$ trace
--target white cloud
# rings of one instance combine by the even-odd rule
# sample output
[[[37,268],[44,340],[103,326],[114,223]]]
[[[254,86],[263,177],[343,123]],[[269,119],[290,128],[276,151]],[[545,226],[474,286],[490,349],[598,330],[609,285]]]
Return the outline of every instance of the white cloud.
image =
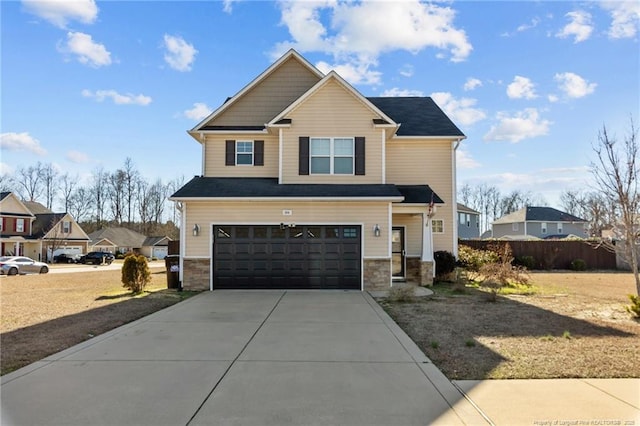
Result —
[[[553,94],[549,94],[547,98],[548,98],[549,102],[554,103],[558,101],[559,99],[559,97],[557,95]]]
[[[636,1],[604,1],[600,3],[602,7],[610,12],[612,20],[608,33],[609,37],[614,39],[621,38],[633,38],[638,32],[640,25],[640,4]]]
[[[92,98],[99,102],[102,102],[106,99],[110,98],[116,105],[140,105],[144,106],[148,105],[152,102],[152,98],[148,96],[140,94],[138,95],[134,95],[129,93],[125,94],[121,94],[114,90],[98,90],[94,92],[85,89],[81,92],[84,97]]]
[[[519,76],[515,76],[514,81],[507,86],[507,94],[509,98],[514,99],[519,99],[523,98],[528,99],[533,99],[537,97],[534,87],[535,86],[530,79],[525,77]]]
[[[540,23],[540,19],[536,17],[532,19],[529,23],[520,25],[516,30],[518,32],[523,32],[536,27]]]
[[[94,0],[49,0],[45,1],[41,0],[22,0],[23,5],[27,11],[47,21],[60,28],[66,28],[68,21],[78,21],[85,24],[92,24],[96,20],[98,13],[98,8]]]
[[[432,48],[447,52],[451,61],[456,62],[464,61],[473,49],[464,30],[457,28],[453,23],[456,13],[452,8],[430,3],[423,3],[418,0],[409,0],[393,2],[356,2],[336,0],[322,0],[314,2],[298,1],[283,1],[278,3],[282,13],[280,22],[288,28],[292,40],[279,43],[274,47],[273,56],[278,57],[291,47],[301,52],[317,51],[331,55],[337,66],[347,66],[351,71],[364,72],[366,76],[353,76],[355,80],[369,84],[377,84],[376,80],[370,78],[371,68],[377,66],[377,59],[383,53],[402,49],[416,54],[426,48]],[[351,83],[355,81],[345,76]]]
[[[460,148],[456,152],[456,162],[457,168],[462,169],[472,169],[480,167],[481,164],[479,162],[472,158],[468,151]]]
[[[233,4],[241,0],[224,0],[222,1],[223,5],[223,11],[228,14],[231,14],[233,10]]]
[[[400,69],[399,74],[405,77],[412,77],[414,74],[414,67],[410,64],[406,64]]]
[[[326,74],[332,70],[334,70],[343,78],[351,84],[366,84],[370,85],[379,84],[381,81],[381,72],[376,71],[369,69],[373,64],[361,63],[350,63],[331,65],[323,61],[319,61],[315,66],[322,72]]]
[[[483,85],[482,81],[476,78],[468,77],[463,87],[464,91],[471,91]]]
[[[486,118],[486,114],[483,110],[474,107],[478,100],[471,98],[466,98],[456,99],[451,93],[445,92],[436,92],[431,94],[431,96],[438,106],[443,109],[446,114],[457,124],[468,126],[473,124]]]
[[[585,96],[594,92],[597,85],[596,83],[590,83],[579,75],[569,72],[555,74],[554,79],[559,85],[559,89],[563,91],[569,98],[580,98]]]
[[[423,91],[406,89],[393,88],[383,91],[379,96],[386,97],[423,97],[424,95]]]
[[[207,117],[213,110],[208,106],[204,103],[194,103],[192,108],[184,111],[184,116],[188,118],[196,121],[200,121]]]
[[[175,70],[184,72],[191,70],[195,57],[198,52],[193,45],[185,41],[182,37],[165,34],[164,37],[164,47],[166,50],[164,58],[168,65]]]
[[[47,151],[41,146],[39,141],[31,136],[28,132],[19,133],[11,132],[0,134],[0,148],[12,151],[28,151],[40,156],[46,155]]]
[[[58,50],[64,53],[72,54],[77,56],[77,60],[81,63],[96,68],[112,64],[110,53],[103,44],[94,42],[91,35],[79,32],[68,32],[66,43],[58,42]]]
[[[88,155],[79,151],[73,150],[71,150],[67,152],[66,157],[69,161],[73,163],[80,164],[88,163],[89,159]]]
[[[505,113],[498,113],[497,117],[499,121],[498,125],[494,125],[484,137],[484,141],[507,141],[516,143],[524,139],[547,135],[551,121],[541,119],[536,108],[528,108],[515,114],[515,116],[510,116]]]
[[[587,40],[591,35],[593,28],[591,16],[588,12],[579,10],[570,12],[565,15],[570,21],[563,29],[556,34],[557,37],[564,38],[574,36],[574,43],[578,43]]]
[[[7,175],[11,175],[15,172],[15,168],[14,167],[2,162],[0,162],[0,176]]]

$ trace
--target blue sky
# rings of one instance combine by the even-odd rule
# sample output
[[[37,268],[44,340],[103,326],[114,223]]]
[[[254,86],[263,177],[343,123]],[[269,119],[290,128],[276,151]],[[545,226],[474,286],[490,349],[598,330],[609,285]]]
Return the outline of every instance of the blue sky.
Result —
[[[306,2],[226,1],[135,1],[1,1],[1,143],[0,174],[39,162],[51,162],[62,171],[87,179],[98,166],[113,172],[129,157],[146,178],[168,180],[200,174],[201,153],[199,144],[185,133],[228,97],[236,93],[291,47],[324,72],[334,69],[366,96],[432,96],[467,136],[458,153],[458,184],[494,184],[504,193],[517,189],[538,194],[557,207],[561,190],[589,187],[593,144],[603,124],[621,138],[627,131],[630,118],[640,121],[640,2],[511,1],[421,2],[412,0],[388,2],[330,1]]]

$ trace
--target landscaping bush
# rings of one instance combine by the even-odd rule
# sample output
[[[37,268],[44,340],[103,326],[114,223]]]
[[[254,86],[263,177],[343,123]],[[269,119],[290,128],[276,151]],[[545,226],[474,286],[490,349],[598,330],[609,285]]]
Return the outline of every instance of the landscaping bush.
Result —
[[[136,294],[142,293],[145,287],[151,280],[151,276],[146,257],[133,254],[127,254],[124,261],[121,274],[121,280],[124,287]]]
[[[571,270],[576,271],[585,271],[587,268],[586,262],[582,259],[576,259],[571,262],[570,266]]]
[[[436,251],[434,254],[435,265],[436,269],[436,279],[439,277],[443,277],[450,274],[455,271],[456,265],[456,261],[455,257],[451,252],[445,251]]]
[[[529,270],[534,269],[536,264],[535,259],[533,256],[520,256],[515,258],[514,264],[518,266],[521,266]]]
[[[507,243],[499,248],[498,256],[500,261],[483,265],[478,272],[477,276],[481,282],[481,286],[489,291],[489,301],[496,301],[498,292],[504,287],[512,285],[527,285],[529,281],[529,277],[523,267],[512,265],[513,258],[510,246]]]
[[[636,318],[640,318],[640,296],[632,295],[628,295],[629,298],[631,302],[631,305],[625,306],[626,310],[630,313]]]
[[[475,249],[467,246],[461,245],[458,253],[460,266],[470,271],[477,272],[484,265],[498,261],[498,256],[494,251]]]

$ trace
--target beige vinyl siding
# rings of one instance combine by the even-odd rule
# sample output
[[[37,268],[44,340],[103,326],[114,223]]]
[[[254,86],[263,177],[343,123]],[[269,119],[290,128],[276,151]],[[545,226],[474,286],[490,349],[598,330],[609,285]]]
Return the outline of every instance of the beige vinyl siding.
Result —
[[[278,177],[279,149],[277,136],[265,134],[264,135],[248,134],[232,134],[234,135],[221,136],[207,135],[205,143],[205,152],[204,177]],[[225,166],[225,160],[226,140],[247,141],[264,140],[264,166]]]
[[[380,237],[374,237],[372,230],[376,223],[386,230],[389,216],[389,202],[357,202],[353,201],[335,202],[296,202],[256,201],[242,202],[187,202],[186,225],[186,256],[199,257],[210,257],[211,229],[211,224],[277,224],[281,223],[312,224],[363,224],[362,232],[364,251],[364,257],[389,257],[389,247],[388,232],[383,231]],[[194,237],[190,231],[197,222],[201,230],[199,236]],[[292,214],[288,216],[283,216],[283,210],[291,210]]]
[[[405,226],[406,255],[412,257],[421,256],[422,252],[422,214],[393,214],[393,226],[398,227]]]
[[[378,117],[357,98],[334,80],[331,80],[286,117],[293,119],[291,128],[284,130],[283,155],[283,183],[347,183],[352,184],[375,183],[382,183],[382,130],[374,129],[372,120]],[[320,137],[351,137],[362,136],[366,138],[365,150],[366,174],[361,176],[349,175],[299,175],[299,136]]]
[[[0,202],[0,212],[3,214],[13,213],[28,214],[32,213],[24,207],[16,198],[14,194],[12,194],[5,197],[5,199]],[[27,222],[30,219],[26,218]]]
[[[290,58],[242,97],[213,120],[205,125],[259,125],[267,123],[319,81],[320,78],[294,58]]]
[[[84,233],[82,229],[69,214],[66,214],[45,236],[44,238],[53,239],[76,239],[81,238],[88,239],[87,235]],[[63,221],[67,221],[71,222],[71,233],[66,234],[62,232],[62,225]]]
[[[453,252],[453,227],[458,225],[454,218],[452,209],[456,206],[453,202],[452,162],[453,149],[451,140],[392,139],[386,143],[386,183],[405,185],[417,185],[422,184],[429,185],[442,199],[445,204],[438,204],[435,216],[431,219],[442,219],[444,223],[444,234],[433,234],[434,251],[444,250]]]

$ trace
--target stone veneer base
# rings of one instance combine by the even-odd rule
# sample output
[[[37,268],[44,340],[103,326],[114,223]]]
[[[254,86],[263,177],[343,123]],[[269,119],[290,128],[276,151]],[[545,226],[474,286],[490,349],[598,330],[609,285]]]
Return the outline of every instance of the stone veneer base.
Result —
[[[210,259],[193,259],[185,258],[183,261],[183,281],[182,285],[184,290],[193,290],[198,291],[210,289],[210,279],[211,275],[210,266]]]
[[[363,267],[364,289],[365,291],[374,290],[388,290],[391,284],[391,259],[363,259]]]

